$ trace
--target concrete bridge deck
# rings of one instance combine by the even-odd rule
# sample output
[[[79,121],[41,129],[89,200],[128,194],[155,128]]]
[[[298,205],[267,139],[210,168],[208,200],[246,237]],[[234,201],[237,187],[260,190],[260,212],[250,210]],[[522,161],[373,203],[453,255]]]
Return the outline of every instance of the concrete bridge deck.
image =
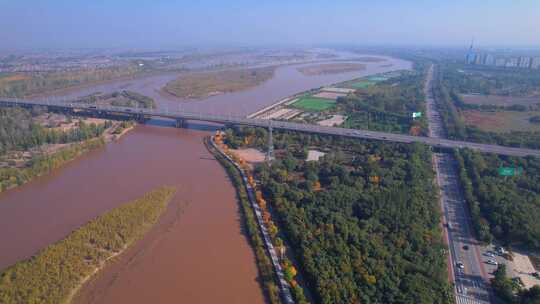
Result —
[[[417,142],[444,149],[463,148],[468,148],[482,152],[513,156],[540,156],[540,150],[523,148],[519,148],[444,139],[364,130],[349,129],[279,121],[246,118],[237,116],[196,113],[177,111],[146,109],[141,109],[107,106],[99,106],[77,103],[46,102],[22,100],[0,100],[0,106],[30,108],[36,106],[42,106],[52,110],[75,113],[82,112],[98,116],[103,115],[125,115],[134,119],[141,120],[152,118],[163,118],[176,120],[179,127],[186,121],[199,121],[230,125],[237,125],[270,128],[270,126],[274,129],[296,131],[315,134],[341,136],[353,138],[379,140],[392,142],[409,143]]]

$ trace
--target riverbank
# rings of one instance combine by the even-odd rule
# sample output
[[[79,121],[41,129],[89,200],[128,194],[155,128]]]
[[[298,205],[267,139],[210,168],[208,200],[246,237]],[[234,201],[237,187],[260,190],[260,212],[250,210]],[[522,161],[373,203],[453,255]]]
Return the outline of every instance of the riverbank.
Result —
[[[106,143],[103,137],[92,139],[84,142],[71,144],[50,155],[45,155],[31,160],[29,166],[22,168],[0,168],[0,193],[25,184],[36,178],[47,174],[61,167],[85,153],[92,150],[103,147]]]
[[[236,190],[237,199],[240,204],[243,220],[249,240],[255,254],[258,269],[261,276],[261,284],[269,302],[273,304],[281,303],[279,293],[279,289],[275,282],[276,274],[271,261],[266,251],[265,244],[258,229],[258,225],[251,208],[249,198],[240,173],[241,172],[227,156],[215,144],[212,138],[205,138],[205,145],[223,167],[227,173]]]
[[[92,274],[97,272],[113,257],[117,255],[141,238],[158,220],[173,196],[176,190],[170,187],[161,187],[147,193],[142,197],[109,211],[77,229],[64,239],[48,247],[30,259],[18,263],[4,270],[0,275],[0,300],[4,303],[68,303],[74,293]]]

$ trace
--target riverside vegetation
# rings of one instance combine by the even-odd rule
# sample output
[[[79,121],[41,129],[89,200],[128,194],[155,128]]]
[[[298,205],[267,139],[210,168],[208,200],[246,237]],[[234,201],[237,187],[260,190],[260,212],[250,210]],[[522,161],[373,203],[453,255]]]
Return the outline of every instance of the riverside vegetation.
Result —
[[[31,158],[22,165],[11,164],[11,160],[0,168],[0,192],[13,187],[24,184],[33,178],[47,173],[59,167],[63,164],[90,150],[103,146],[105,142],[103,135],[106,130],[112,126],[112,122],[108,121],[102,124],[87,124],[81,121],[77,127],[67,130],[43,127],[34,120],[38,114],[24,109],[13,109],[0,109],[0,157],[7,158],[7,154],[14,151],[25,151],[38,150],[31,153]],[[52,154],[39,150],[45,145],[59,145],[67,145]],[[129,122],[124,122],[117,127],[116,131],[128,127]]]
[[[263,164],[256,167],[256,178],[260,181],[263,195],[277,215],[277,225],[284,234],[300,266],[299,272],[303,274],[316,303],[452,303],[451,290],[447,280],[446,253],[440,225],[440,215],[429,148],[421,145],[391,144],[288,132],[276,132],[274,140],[277,158],[270,166]],[[249,146],[264,149],[266,132],[260,129],[239,128],[225,131],[227,144],[233,147]],[[320,161],[305,161],[308,146],[328,153]]]
[[[83,120],[57,114],[43,114],[40,109],[29,110],[17,108],[0,109],[0,192],[23,184],[38,176],[44,175],[87,152],[105,145],[107,141],[116,139],[136,124],[132,121],[113,122],[108,120],[96,123],[87,123]],[[69,128],[63,129],[62,124],[67,124]],[[46,117],[55,117],[50,120]],[[43,126],[52,124],[53,126]]]
[[[143,236],[158,220],[160,216],[165,210],[176,190],[171,187],[161,187],[145,194],[140,198],[109,211],[77,229],[64,239],[46,248],[35,256],[27,260],[19,262],[3,271],[0,275],[0,302],[8,304],[15,303],[69,303],[73,295],[87,279],[100,269],[109,259],[119,254]]]
[[[84,142],[71,144],[70,146],[50,155],[43,155],[34,157],[27,166],[20,168],[0,168],[0,192],[26,183],[35,177],[46,174],[60,167],[67,162],[72,160],[81,155],[91,150],[101,147],[105,145],[105,140],[101,137],[93,139]]]

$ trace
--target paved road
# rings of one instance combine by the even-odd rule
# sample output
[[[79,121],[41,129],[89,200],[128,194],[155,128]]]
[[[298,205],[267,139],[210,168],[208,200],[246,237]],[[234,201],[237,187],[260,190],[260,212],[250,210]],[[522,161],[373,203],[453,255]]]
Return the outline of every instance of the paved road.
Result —
[[[62,110],[81,110],[96,113],[116,113],[136,116],[159,117],[178,120],[191,120],[213,122],[223,124],[255,126],[268,128],[270,123],[274,129],[279,129],[329,135],[334,135],[352,138],[370,139],[406,143],[411,143],[418,142],[437,147],[452,149],[453,148],[469,148],[485,152],[515,156],[525,156],[530,155],[540,157],[540,150],[506,147],[502,146],[449,140],[437,136],[429,137],[413,136],[407,135],[364,130],[355,130],[335,127],[331,127],[270,120],[254,119],[224,115],[215,115],[200,113],[192,113],[177,111],[169,111],[145,109],[134,109],[118,107],[98,107],[84,104],[60,103],[61,102],[53,103],[34,101],[0,100],[0,106],[10,106],[14,105],[25,106],[41,105]],[[433,108],[428,111],[428,116],[431,120],[436,119],[437,113]],[[442,126],[434,123],[431,127],[433,133]]]
[[[451,154],[443,153],[435,153],[433,157],[433,163],[436,174],[436,180],[439,187],[445,233],[448,242],[450,261],[449,269],[455,284],[455,295],[456,303],[477,304],[489,303],[490,293],[487,274],[482,261],[480,245],[474,238],[467,207],[459,184],[455,158]],[[426,97],[426,110],[428,117],[429,136],[433,138],[444,138],[446,134],[432,94],[433,66],[431,66],[428,73],[424,90]],[[458,263],[462,264],[463,268],[457,267]]]

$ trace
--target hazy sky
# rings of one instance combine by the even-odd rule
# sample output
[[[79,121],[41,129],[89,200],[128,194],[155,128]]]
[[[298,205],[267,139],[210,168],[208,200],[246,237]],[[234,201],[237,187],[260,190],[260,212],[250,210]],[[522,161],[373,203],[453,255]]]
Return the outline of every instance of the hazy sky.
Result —
[[[23,48],[138,47],[156,48],[205,45],[329,44],[339,43],[370,45],[390,44],[397,45],[468,45],[473,35],[479,45],[518,46],[540,46],[540,0],[392,0],[367,1],[355,0],[346,1],[334,0],[228,0],[224,1],[210,0],[177,1],[165,0],[0,0],[0,48],[17,49]]]

